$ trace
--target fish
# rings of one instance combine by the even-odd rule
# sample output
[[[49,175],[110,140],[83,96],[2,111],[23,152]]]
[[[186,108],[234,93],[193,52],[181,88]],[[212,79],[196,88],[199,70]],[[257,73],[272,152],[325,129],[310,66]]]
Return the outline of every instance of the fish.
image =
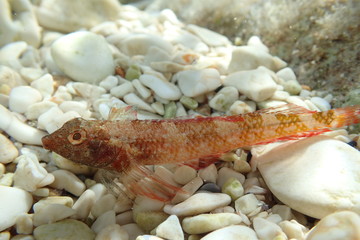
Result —
[[[76,118],[67,122],[58,130],[42,138],[44,148],[52,151],[74,162],[117,173],[122,176],[122,181],[128,194],[134,195],[139,194],[163,201],[169,201],[181,188],[154,174],[145,166],[172,163],[184,163],[196,159],[213,159],[222,154],[243,147],[314,136],[341,127],[355,124],[360,122],[360,106],[350,106],[321,112],[311,111],[299,106],[288,104],[279,107],[260,110],[245,114],[229,116],[218,116],[147,120],[139,120],[133,117],[125,118],[118,120],[87,120],[80,118]],[[124,110],[125,114],[131,115],[129,110]]]

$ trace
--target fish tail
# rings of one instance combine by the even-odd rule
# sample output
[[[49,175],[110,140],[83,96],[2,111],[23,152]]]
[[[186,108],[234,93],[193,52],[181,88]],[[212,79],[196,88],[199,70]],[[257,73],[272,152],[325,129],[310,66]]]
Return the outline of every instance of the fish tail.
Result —
[[[357,105],[353,106],[349,106],[341,108],[330,110],[327,112],[333,111],[334,113],[335,118],[330,125],[334,128],[337,128],[354,124],[360,123],[360,105]]]

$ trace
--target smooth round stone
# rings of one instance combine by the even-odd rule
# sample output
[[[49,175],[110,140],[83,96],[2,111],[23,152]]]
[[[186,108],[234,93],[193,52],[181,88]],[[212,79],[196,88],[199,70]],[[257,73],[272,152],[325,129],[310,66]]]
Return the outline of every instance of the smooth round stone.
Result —
[[[6,137],[2,134],[0,134],[0,163],[4,163],[4,164],[12,162],[19,154],[18,150],[15,146],[12,141],[11,141]]]
[[[75,220],[70,219],[66,219],[55,223],[42,225],[34,229],[34,235],[35,239],[40,240],[64,239],[72,240],[85,239],[95,239],[95,234],[85,223]]]
[[[353,240],[360,239],[360,219],[359,215],[353,212],[347,211],[340,211],[342,212],[337,212],[329,215],[322,219],[307,235],[306,240],[342,240],[349,239]]]
[[[215,240],[223,239],[244,240],[258,240],[258,239],[254,230],[248,227],[240,225],[232,225],[234,226],[230,226],[219,229],[208,234],[204,236],[201,240]]]
[[[360,152],[354,148],[343,142],[324,136],[316,136],[288,144],[282,144],[261,155],[253,155],[253,163],[258,164],[258,167],[265,181],[273,194],[282,202],[291,208],[304,214],[319,219],[331,213],[341,210],[350,210],[360,213],[360,183],[353,180],[360,178]]]
[[[113,74],[115,67],[111,51],[106,41],[103,37],[87,31],[79,31],[64,36],[55,41],[51,47],[51,54],[56,64],[64,73],[76,81],[92,83],[96,83],[108,76]]]
[[[183,216],[187,216],[196,215],[196,214],[209,212],[217,208],[222,207],[227,205],[231,202],[231,198],[227,194],[217,193],[198,193],[193,195],[189,198],[185,200],[185,201],[173,206],[167,204],[164,208],[164,212],[172,215]]]
[[[30,105],[41,101],[42,97],[40,92],[34,88],[33,88],[29,86],[19,86],[12,89],[9,96],[9,109],[16,112],[21,113],[25,113],[27,109]]]
[[[184,218],[182,222],[182,226],[185,232],[189,234],[200,234],[216,230],[227,226],[239,224],[242,222],[242,217],[234,213],[215,213],[213,214],[201,214],[196,216]]]
[[[160,97],[169,100],[176,100],[180,99],[181,95],[181,93],[178,87],[172,83],[168,82],[157,77],[152,75],[146,74],[142,74],[139,79],[142,84],[146,86],[152,90]]]
[[[16,218],[21,215],[28,212],[32,205],[33,201],[31,194],[21,189],[13,187],[0,186],[0,225],[0,231],[2,231],[9,227],[13,226],[16,222]]]
[[[221,84],[220,78],[220,74],[217,70],[212,68],[196,70],[187,70],[176,73],[176,78],[178,82],[179,87],[183,94],[188,97],[195,97],[214,90],[220,86]]]
[[[252,46],[242,46],[234,49],[232,53],[232,57],[228,69],[228,73],[232,73],[238,71],[250,70],[258,68],[259,66],[263,66],[271,70],[276,71],[286,66],[286,63],[280,59],[272,56],[268,53],[259,48]]]
[[[156,234],[157,236],[165,239],[178,240],[184,240],[184,234],[179,221],[178,217],[174,215],[171,215],[163,222],[156,228]]]
[[[267,69],[263,67],[258,68],[253,70],[243,71],[238,71],[231,74],[227,76],[224,80],[224,86],[232,86],[238,89],[239,92],[243,94],[250,99],[258,102],[263,101],[273,96],[274,93],[277,89],[277,84],[275,83],[273,73]]]

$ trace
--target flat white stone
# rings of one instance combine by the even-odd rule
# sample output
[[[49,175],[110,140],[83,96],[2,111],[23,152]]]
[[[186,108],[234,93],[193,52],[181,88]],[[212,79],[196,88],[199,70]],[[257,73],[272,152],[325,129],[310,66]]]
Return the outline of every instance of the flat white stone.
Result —
[[[58,67],[67,75],[76,81],[92,83],[96,83],[108,76],[113,74],[115,67],[111,52],[105,39],[102,37],[93,33],[85,31],[79,31],[64,36],[55,41],[51,47],[51,53],[54,60]]]
[[[185,201],[173,206],[169,205],[165,206],[164,211],[169,214],[173,214],[179,216],[186,216],[195,215],[201,213],[209,212],[219,207],[227,206],[231,202],[231,198],[227,194],[217,193],[198,193],[193,195]]]
[[[66,206],[71,208],[73,205],[73,200],[71,197],[63,196],[49,196],[51,197],[47,197],[40,200],[33,205],[33,209],[34,211],[38,211],[43,208],[47,207],[49,205],[54,204],[58,204]]]
[[[308,229],[304,226],[299,223],[295,220],[291,220],[291,221],[286,220],[284,221],[283,221],[278,224],[289,239],[305,239],[305,235],[308,231]]]
[[[148,87],[152,90],[160,97],[169,100],[176,100],[180,99],[181,95],[181,93],[178,87],[172,83],[166,81],[155,76],[148,74],[144,74],[140,76],[139,81],[144,85]]]
[[[306,240],[326,240],[349,239],[360,239],[360,219],[359,215],[353,212],[349,211],[342,211],[333,213],[325,217],[313,228],[311,230],[307,235]]]
[[[72,208],[73,209],[76,211],[73,215],[72,217],[76,219],[84,220],[88,217],[93,206],[95,202],[95,192],[89,189],[85,191],[84,191],[74,204]]]
[[[199,70],[187,70],[176,73],[176,77],[180,89],[185,96],[191,97],[195,97],[214,90],[221,85],[220,76],[219,72],[215,69],[211,68]]]
[[[230,42],[227,37],[215,32],[208,29],[197,26],[198,25],[189,24],[187,27],[188,30],[196,35],[207,44],[214,47],[219,46],[229,45],[231,43]]]
[[[268,240],[272,240],[277,238],[282,239],[287,239],[286,235],[278,225],[263,218],[259,217],[255,217],[253,220],[253,226],[256,233],[259,238],[259,239]]]
[[[91,213],[94,217],[98,217],[102,214],[108,211],[113,209],[115,204],[116,200],[115,196],[111,194],[106,194],[97,200],[94,204],[91,209]]]
[[[32,205],[33,201],[31,194],[21,189],[14,187],[8,187],[0,185],[0,217],[1,215],[0,222],[0,232],[14,225],[17,217],[29,211]]]
[[[238,100],[239,94],[238,90],[234,87],[230,86],[222,88],[218,93],[217,91],[216,95],[209,101],[209,106],[214,109],[220,111],[224,112],[228,110],[233,103],[237,100]]]
[[[49,109],[57,106],[57,104],[53,102],[49,101],[40,101],[42,102],[35,103],[30,105],[27,109],[25,113],[25,116],[30,120],[34,120],[38,118],[39,118],[40,115],[49,110]]]
[[[126,94],[134,92],[134,88],[131,82],[127,81],[117,86],[113,87],[110,91],[110,93],[114,96],[119,98],[123,98]]]
[[[172,215],[170,216],[156,228],[156,234],[157,236],[165,239],[180,240],[184,240],[184,234],[179,221],[178,217],[174,215]]]
[[[41,77],[35,80],[31,83],[31,87],[32,87],[38,90],[41,94],[43,98],[49,97],[53,94],[54,90],[54,81],[52,75],[48,74],[46,74]]]
[[[324,136],[316,136],[288,144],[283,144],[259,156],[253,155],[253,162],[258,164],[258,167],[264,179],[271,191],[279,200],[293,209],[307,215],[317,218],[321,218],[333,212],[348,209],[360,213],[360,196],[358,190],[360,187],[359,182],[353,180],[359,178],[360,166],[360,152],[347,144]]]
[[[240,212],[246,215],[250,214],[253,211],[258,207],[260,202],[258,200],[255,196],[254,194],[247,194],[238,198],[235,202],[235,210],[238,212]]]
[[[259,66],[263,66],[271,70],[276,71],[286,66],[286,63],[280,59],[272,56],[261,48],[252,46],[241,46],[235,48],[232,53],[232,58],[229,65],[228,69],[228,73],[232,73],[238,71],[242,71],[255,69],[259,67]]]
[[[241,239],[252,240],[258,240],[258,239],[254,230],[248,227],[240,225],[232,225],[234,226],[230,226],[219,229],[208,234],[204,236],[201,240],[208,240],[229,239],[236,239],[243,240]]]
[[[18,150],[14,145],[12,141],[11,141],[6,137],[2,134],[0,134],[0,163],[2,163],[6,164],[12,162],[19,154]]]
[[[85,190],[85,184],[74,174],[66,170],[56,170],[51,173],[54,175],[55,179],[51,186],[57,189],[63,189],[75,195],[76,196],[80,196]]]
[[[21,113],[25,113],[29,105],[36,103],[41,101],[42,99],[41,93],[36,89],[29,86],[19,86],[12,89],[9,96],[9,110]]]
[[[40,226],[40,225],[52,223],[57,221],[62,220],[71,216],[75,213],[75,210],[61,204],[51,204],[39,209],[40,210],[34,212],[33,223],[34,221],[34,226]]]
[[[273,73],[267,69],[263,67],[258,68],[253,70],[235,72],[227,76],[224,80],[224,86],[232,86],[238,88],[239,92],[243,94],[250,99],[258,102],[263,101],[271,97],[277,89],[277,86],[274,80]]]
[[[234,213],[213,213],[209,214],[201,214],[196,216],[183,218],[182,225],[184,231],[189,234],[200,234],[210,232],[227,226],[239,224],[242,222],[242,218],[238,215]]]

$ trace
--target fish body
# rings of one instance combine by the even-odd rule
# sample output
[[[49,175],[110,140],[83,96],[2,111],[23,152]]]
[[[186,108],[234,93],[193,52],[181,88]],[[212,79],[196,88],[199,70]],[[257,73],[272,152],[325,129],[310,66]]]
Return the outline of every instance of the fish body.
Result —
[[[185,162],[190,160],[215,156],[242,147],[284,140],[295,139],[316,135],[334,128],[345,126],[359,122],[360,106],[355,106],[331,110],[324,112],[313,112],[297,106],[291,105],[277,109],[267,109],[241,115],[231,116],[201,117],[186,119],[140,120],[121,120],[115,121],[105,120],[86,120],[79,118],[71,120],[58,130],[42,139],[44,147],[57,153],[75,162],[99,168],[125,173],[129,172],[138,166]]]

